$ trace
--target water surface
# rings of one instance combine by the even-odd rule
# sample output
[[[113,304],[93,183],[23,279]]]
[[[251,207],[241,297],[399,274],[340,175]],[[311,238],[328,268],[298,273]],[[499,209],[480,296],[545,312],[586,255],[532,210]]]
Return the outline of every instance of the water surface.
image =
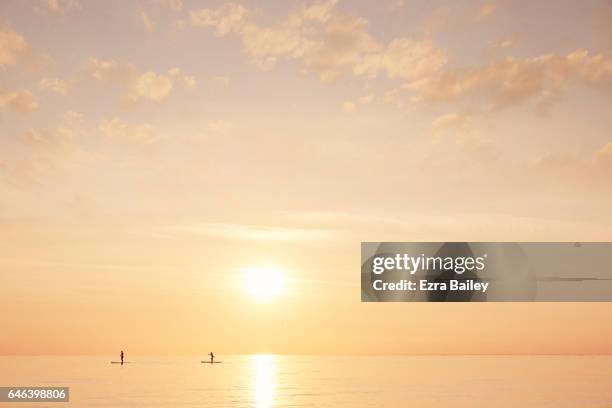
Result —
[[[201,364],[198,357],[165,358],[128,356],[135,363],[123,365],[110,364],[112,357],[0,357],[0,386],[69,386],[71,399],[70,403],[34,404],[19,403],[17,407],[161,407],[258,407],[519,407],[612,407],[612,356],[386,356],[382,357],[290,356],[255,355],[251,356],[221,356],[222,364]],[[0,407],[16,405],[0,403]]]

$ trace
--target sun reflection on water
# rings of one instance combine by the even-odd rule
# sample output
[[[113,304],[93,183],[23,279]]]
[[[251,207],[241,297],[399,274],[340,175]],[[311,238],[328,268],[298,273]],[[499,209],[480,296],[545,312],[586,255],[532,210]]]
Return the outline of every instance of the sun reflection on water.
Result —
[[[251,357],[251,361],[254,377],[252,388],[254,399],[254,406],[257,408],[269,408],[274,406],[277,383],[276,380],[276,373],[277,369],[276,364],[276,357],[272,355],[255,355]]]

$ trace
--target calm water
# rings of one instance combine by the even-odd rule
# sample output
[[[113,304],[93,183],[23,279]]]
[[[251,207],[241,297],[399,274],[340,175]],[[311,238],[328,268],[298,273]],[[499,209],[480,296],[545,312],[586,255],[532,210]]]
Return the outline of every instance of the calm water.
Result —
[[[70,386],[72,402],[47,404],[52,407],[250,407],[558,407],[612,407],[612,357],[505,357],[497,356],[469,357],[342,357],[260,356],[222,356],[223,364],[200,364],[198,358],[160,358],[130,357],[134,364],[111,366],[109,357],[0,357],[0,386]],[[38,405],[0,403],[0,407],[4,406],[33,407]]]

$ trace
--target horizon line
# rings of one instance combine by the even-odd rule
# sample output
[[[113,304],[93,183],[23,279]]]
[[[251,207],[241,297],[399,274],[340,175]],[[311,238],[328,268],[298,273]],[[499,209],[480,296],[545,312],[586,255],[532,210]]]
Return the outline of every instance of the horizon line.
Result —
[[[496,356],[534,357],[543,356],[612,356],[612,352],[606,353],[358,353],[284,353],[262,352],[255,352],[251,353],[216,353],[220,356],[248,356],[263,355],[286,356],[330,356],[363,357],[380,356],[378,357],[394,356],[417,357],[463,357]],[[0,354],[0,358],[3,357],[103,357],[112,356],[118,353],[107,354]],[[207,354],[151,354],[129,353],[133,356],[150,357],[195,357]]]

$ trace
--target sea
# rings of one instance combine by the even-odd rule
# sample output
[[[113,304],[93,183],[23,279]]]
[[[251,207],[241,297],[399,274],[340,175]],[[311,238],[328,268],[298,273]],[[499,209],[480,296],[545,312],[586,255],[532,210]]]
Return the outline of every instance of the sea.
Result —
[[[253,407],[258,408],[281,407],[504,407],[595,407],[612,408],[612,356],[314,356],[272,355],[218,355],[219,364],[201,363],[206,357],[162,357],[128,356],[128,364],[110,364],[117,357],[103,356],[0,356],[0,387],[70,387],[70,401],[66,403],[0,403],[0,407],[54,407],[151,407],[166,408],[189,407]]]

